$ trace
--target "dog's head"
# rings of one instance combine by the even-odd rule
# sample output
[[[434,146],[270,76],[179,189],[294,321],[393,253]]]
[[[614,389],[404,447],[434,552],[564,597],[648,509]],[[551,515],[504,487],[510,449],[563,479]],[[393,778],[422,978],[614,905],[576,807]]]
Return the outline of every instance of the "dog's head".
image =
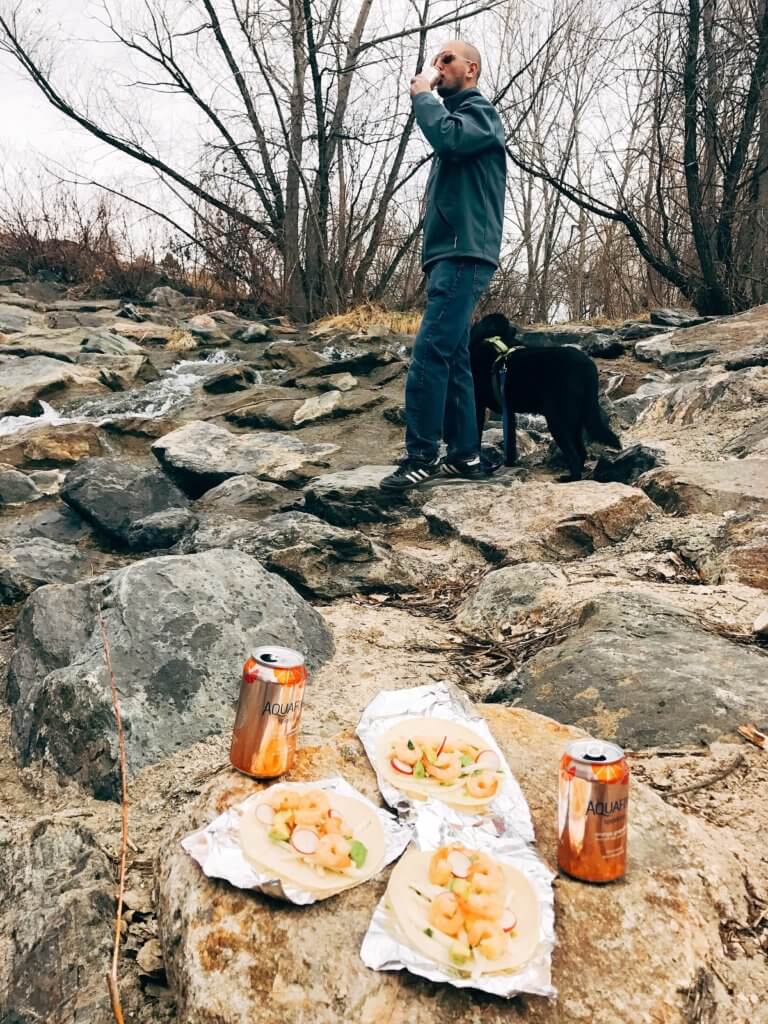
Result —
[[[515,341],[518,328],[508,320],[506,316],[500,313],[493,313],[486,316],[473,325],[470,331],[470,346],[475,345],[488,338],[499,337],[509,349],[520,343]]]

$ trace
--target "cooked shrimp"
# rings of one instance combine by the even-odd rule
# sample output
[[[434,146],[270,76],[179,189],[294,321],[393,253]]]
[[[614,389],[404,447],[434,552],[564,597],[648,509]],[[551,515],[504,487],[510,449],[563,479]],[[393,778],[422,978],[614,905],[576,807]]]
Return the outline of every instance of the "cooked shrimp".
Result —
[[[432,901],[429,911],[429,918],[430,924],[443,933],[450,936],[456,936],[463,926],[464,922],[464,915],[454,894],[447,892],[439,895]]]
[[[477,855],[470,870],[469,879],[472,890],[479,894],[496,893],[504,886],[504,876],[501,867],[485,854]]]
[[[459,899],[462,910],[468,916],[495,921],[501,917],[504,907],[498,896],[471,891]]]
[[[468,919],[467,924],[467,933],[470,946],[477,947],[483,956],[490,960],[499,959],[507,949],[507,937],[499,925],[486,919]]]
[[[335,870],[342,870],[351,866],[352,862],[349,855],[351,843],[342,836],[331,834],[320,838],[317,850],[313,856],[314,861],[323,867]]]
[[[295,790],[283,790],[268,796],[267,801],[276,812],[293,811],[299,806],[300,793]]]
[[[434,763],[426,762],[425,767],[428,774],[439,781],[449,783],[454,782],[459,777],[461,768],[459,755],[455,753],[443,753],[435,759]]]
[[[470,796],[479,799],[489,799],[495,795],[498,787],[498,777],[493,773],[489,771],[484,771],[480,773],[471,775],[467,778],[466,785],[467,791]]]
[[[421,757],[421,747],[417,744],[413,744],[413,750],[408,746],[408,742],[403,741],[394,744],[391,751],[392,757],[410,766],[415,765]]]
[[[455,851],[464,853],[466,852],[463,847],[456,845],[450,845],[439,849],[434,853],[430,861],[429,870],[429,879],[430,883],[444,887],[447,886],[453,877],[453,873],[448,863],[449,854]]]
[[[298,805],[294,813],[296,824],[300,826],[317,827],[325,824],[330,806],[330,801],[327,795],[319,790],[310,790],[300,795]]]

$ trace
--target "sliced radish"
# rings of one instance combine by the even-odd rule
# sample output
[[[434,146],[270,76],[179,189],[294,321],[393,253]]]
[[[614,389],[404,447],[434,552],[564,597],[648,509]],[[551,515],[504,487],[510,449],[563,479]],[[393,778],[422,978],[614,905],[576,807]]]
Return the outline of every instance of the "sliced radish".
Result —
[[[475,764],[491,771],[499,771],[501,764],[500,759],[497,753],[489,748],[480,752],[475,759]]]
[[[510,910],[505,910],[500,920],[500,924],[504,932],[509,932],[514,930],[517,924],[517,919],[514,913]]]
[[[391,763],[392,767],[398,772],[402,774],[409,775],[413,775],[413,768],[412,766],[397,758],[392,758]]]
[[[447,736],[448,735],[444,736],[436,755],[436,757],[439,757],[442,753],[447,741]]]
[[[459,851],[452,851],[447,858],[447,863],[452,873],[455,877],[463,879],[468,877],[471,867],[471,861],[467,856]]]
[[[256,819],[261,823],[267,826],[272,825],[276,813],[273,807],[267,803],[262,803],[257,806],[255,813]]]
[[[293,830],[291,837],[291,842],[295,849],[301,854],[306,855],[310,855],[315,853],[318,847],[319,841],[317,834],[313,830],[306,828],[300,827]]]

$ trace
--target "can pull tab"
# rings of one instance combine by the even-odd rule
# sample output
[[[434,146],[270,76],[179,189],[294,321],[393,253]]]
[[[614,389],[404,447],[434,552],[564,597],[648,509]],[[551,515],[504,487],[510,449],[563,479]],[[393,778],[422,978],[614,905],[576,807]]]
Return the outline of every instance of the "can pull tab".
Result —
[[[274,664],[278,662],[278,656],[270,652],[264,652],[261,656],[261,661],[270,664]]]
[[[598,743],[594,743],[588,746],[583,756],[585,761],[599,762],[603,762],[607,760],[606,756],[600,744]]]

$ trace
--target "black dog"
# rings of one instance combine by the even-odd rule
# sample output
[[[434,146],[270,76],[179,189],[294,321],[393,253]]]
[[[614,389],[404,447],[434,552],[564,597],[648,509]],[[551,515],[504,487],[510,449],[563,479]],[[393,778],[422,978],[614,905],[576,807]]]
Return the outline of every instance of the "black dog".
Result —
[[[620,450],[622,444],[611,429],[598,400],[598,375],[596,365],[586,354],[572,347],[534,349],[522,347],[515,341],[517,328],[501,314],[490,314],[473,326],[470,333],[470,358],[474,384],[478,430],[482,437],[487,408],[502,413],[501,392],[502,371],[506,371],[504,391],[508,420],[505,436],[505,465],[510,466],[516,462],[515,413],[543,414],[554,440],[564,455],[570,474],[562,480],[580,481],[587,454],[583,437],[585,431],[593,440]]]

